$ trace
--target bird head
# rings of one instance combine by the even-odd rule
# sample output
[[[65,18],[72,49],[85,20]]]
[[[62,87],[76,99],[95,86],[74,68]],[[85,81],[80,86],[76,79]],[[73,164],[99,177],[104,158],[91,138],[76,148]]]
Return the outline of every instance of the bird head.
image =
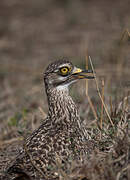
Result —
[[[51,88],[51,87],[55,88],[60,89],[68,88],[69,85],[77,81],[77,80],[84,79],[92,79],[94,78],[92,70],[83,70],[73,65],[70,61],[63,59],[64,60],[59,60],[52,63],[48,66],[44,74],[44,78],[45,84],[46,86]]]

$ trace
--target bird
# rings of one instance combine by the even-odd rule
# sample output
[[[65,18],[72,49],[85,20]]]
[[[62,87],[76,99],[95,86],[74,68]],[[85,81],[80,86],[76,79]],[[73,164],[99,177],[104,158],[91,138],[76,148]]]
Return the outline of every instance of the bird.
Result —
[[[92,70],[83,70],[75,66],[66,58],[62,58],[62,59],[54,61],[50,63],[43,74],[44,76],[44,81],[48,104],[48,114],[46,119],[42,120],[40,127],[32,132],[32,134],[27,137],[24,143],[21,151],[14,161],[10,165],[6,171],[7,175],[12,175],[13,179],[17,179],[42,180],[59,180],[59,175],[56,168],[56,163],[59,158],[64,170],[67,163],[71,160],[78,160],[80,155],[86,155],[90,150],[87,144],[89,140],[89,136],[87,131],[82,123],[78,112],[78,108],[72,98],[69,94],[69,89],[70,85],[79,80],[84,79],[93,79],[94,77]]]

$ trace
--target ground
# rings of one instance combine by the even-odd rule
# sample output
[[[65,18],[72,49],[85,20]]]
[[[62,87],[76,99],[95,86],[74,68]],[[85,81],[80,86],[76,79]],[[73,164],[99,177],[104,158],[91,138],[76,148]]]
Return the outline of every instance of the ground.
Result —
[[[99,145],[96,152],[94,152],[89,161],[85,161],[84,164],[79,165],[79,171],[74,173],[73,178],[78,179],[80,175],[89,179],[93,179],[97,176],[100,179],[106,179],[111,176],[111,179],[117,179],[130,178],[129,157],[129,143],[128,132],[129,108],[130,70],[129,72],[130,62],[130,11],[129,0],[107,1],[99,0],[88,1],[82,0],[78,1],[72,0],[36,0],[21,0],[2,0],[0,4],[0,162],[0,173],[4,170],[9,163],[18,153],[22,144],[23,139],[36,128],[40,125],[41,121],[46,115],[48,107],[43,84],[43,72],[48,64],[58,58],[67,57],[76,65],[85,69],[86,56],[90,55],[94,66],[100,91],[104,94],[104,101],[110,114],[110,120],[105,109],[102,117],[102,104],[96,87],[95,80],[88,83],[89,87],[88,92],[92,102],[93,106],[88,102],[88,98],[85,93],[85,81],[79,82],[72,87],[70,92],[78,105],[81,117],[90,131],[93,139],[97,141]],[[97,119],[96,119],[91,107],[95,108]],[[125,163],[123,165],[119,165],[122,158]],[[110,122],[112,118],[114,125],[114,130]],[[103,122],[103,127],[101,130],[101,119]],[[103,88],[103,80],[105,84]],[[119,164],[115,165],[115,161]],[[72,177],[68,175],[68,179]],[[119,147],[123,147],[121,150]]]

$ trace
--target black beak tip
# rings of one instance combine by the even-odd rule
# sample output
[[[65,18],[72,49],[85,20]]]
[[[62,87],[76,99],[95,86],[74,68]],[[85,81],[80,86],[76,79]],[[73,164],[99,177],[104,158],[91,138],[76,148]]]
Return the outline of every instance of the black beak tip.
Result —
[[[89,79],[94,79],[95,77],[94,76],[90,76],[90,77],[87,78]]]

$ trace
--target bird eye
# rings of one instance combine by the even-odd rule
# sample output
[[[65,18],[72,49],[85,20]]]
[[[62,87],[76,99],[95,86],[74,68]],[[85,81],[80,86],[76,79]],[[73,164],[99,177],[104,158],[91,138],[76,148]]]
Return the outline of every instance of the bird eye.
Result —
[[[66,75],[72,70],[67,67],[63,67],[60,69],[60,72],[62,75]]]

